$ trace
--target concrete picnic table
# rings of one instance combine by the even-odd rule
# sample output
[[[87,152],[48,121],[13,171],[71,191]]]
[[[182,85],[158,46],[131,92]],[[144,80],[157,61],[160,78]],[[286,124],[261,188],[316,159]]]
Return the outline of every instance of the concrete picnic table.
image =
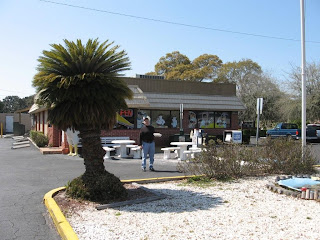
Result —
[[[182,160],[182,161],[186,160],[186,155],[185,157],[184,151],[187,151],[187,146],[189,145],[193,145],[193,142],[172,142],[169,144],[178,146],[180,147],[179,152],[180,160]]]
[[[120,146],[120,156],[118,157],[124,158],[128,157],[126,149],[128,144],[131,144],[136,142],[133,140],[113,140],[112,143],[117,144],[121,145]]]

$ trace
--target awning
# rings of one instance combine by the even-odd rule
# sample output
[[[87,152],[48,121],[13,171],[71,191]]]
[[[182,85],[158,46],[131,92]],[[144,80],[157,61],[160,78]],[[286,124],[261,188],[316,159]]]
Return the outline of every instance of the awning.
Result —
[[[121,116],[117,113],[117,123],[126,127],[132,129],[134,128],[134,124],[131,123],[123,117]]]
[[[144,94],[142,90],[136,85],[128,85],[128,87],[132,90],[134,94],[133,99],[129,100],[130,99],[126,99],[126,102],[129,108],[150,108],[150,104],[147,98]]]
[[[45,111],[47,108],[43,106],[39,106],[38,104],[33,104],[30,109],[28,113],[30,114],[34,114],[40,112]]]
[[[245,106],[243,104],[238,98],[237,96],[230,96],[210,95],[188,94],[180,94],[160,93],[156,93],[144,92],[144,94],[147,98],[150,104],[150,109],[160,109],[175,110],[179,110],[180,104],[183,103],[184,109],[187,110],[201,110],[234,111],[240,111],[245,110]]]

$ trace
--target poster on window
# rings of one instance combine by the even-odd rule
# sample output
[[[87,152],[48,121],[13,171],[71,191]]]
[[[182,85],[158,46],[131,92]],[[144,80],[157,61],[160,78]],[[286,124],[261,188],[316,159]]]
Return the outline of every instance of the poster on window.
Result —
[[[167,128],[171,127],[171,120],[170,111],[158,110],[153,110],[151,114],[153,115],[151,117],[155,120],[152,122],[152,126],[156,128]]]
[[[197,123],[197,116],[195,112],[191,111],[189,111],[189,120],[188,127],[192,129],[196,128],[197,126],[196,127]]]
[[[214,128],[214,112],[198,112],[197,116],[198,120],[198,124],[199,128]]]
[[[180,115],[179,117],[180,114],[179,111],[171,111],[171,118],[170,127],[173,128],[179,128],[180,119]]]
[[[230,126],[231,119],[230,114],[230,112],[215,112],[215,128],[229,128]]]
[[[117,122],[115,128],[120,129],[133,129],[134,127],[134,114],[133,109],[128,109],[124,110],[120,110],[117,114]]]
[[[143,124],[143,117],[150,116],[150,110],[141,110],[141,109],[137,111],[137,127],[138,129],[142,128]],[[153,120],[151,118],[150,124]]]

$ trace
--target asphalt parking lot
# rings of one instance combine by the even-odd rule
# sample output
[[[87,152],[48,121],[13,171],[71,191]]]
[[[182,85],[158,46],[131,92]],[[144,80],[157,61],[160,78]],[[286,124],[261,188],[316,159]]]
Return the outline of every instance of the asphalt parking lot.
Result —
[[[81,175],[84,171],[83,159],[79,157],[73,157],[58,154],[52,155],[42,155],[33,145],[27,148],[12,150],[11,147],[14,141],[10,138],[6,139],[0,138],[0,161],[1,165],[0,172],[0,240],[56,240],[60,239],[55,229],[44,205],[42,201],[44,195],[51,190],[60,187],[65,186],[67,182]],[[156,172],[141,172],[141,159],[127,159],[115,158],[105,161],[105,165],[107,170],[123,180],[130,179],[161,178],[159,177],[181,176],[185,174],[178,172],[176,168],[178,160],[162,160],[163,154],[156,154],[154,166]],[[308,144],[320,165],[320,143]]]
[[[45,194],[51,190],[60,187],[65,186],[67,182],[81,175],[85,170],[82,158],[58,154],[50,155],[43,155],[32,144],[31,147],[13,150],[11,148],[13,141],[11,138],[0,138],[0,162],[1,166],[0,171],[0,240],[55,240],[60,239],[55,229],[44,205],[42,201]],[[176,170],[177,160],[164,161],[161,154],[157,154],[154,163],[155,172],[141,172],[141,160],[137,159],[125,159],[115,158],[105,161],[105,165],[107,170],[123,180],[128,179],[155,178],[183,175]]]

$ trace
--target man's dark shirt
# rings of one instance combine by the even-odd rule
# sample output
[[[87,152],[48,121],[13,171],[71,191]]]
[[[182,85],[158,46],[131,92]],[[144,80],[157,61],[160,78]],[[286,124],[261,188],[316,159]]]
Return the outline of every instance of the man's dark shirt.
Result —
[[[150,143],[154,141],[154,127],[150,125],[148,126],[144,125],[140,130],[140,145],[142,145],[142,141],[145,142]]]

